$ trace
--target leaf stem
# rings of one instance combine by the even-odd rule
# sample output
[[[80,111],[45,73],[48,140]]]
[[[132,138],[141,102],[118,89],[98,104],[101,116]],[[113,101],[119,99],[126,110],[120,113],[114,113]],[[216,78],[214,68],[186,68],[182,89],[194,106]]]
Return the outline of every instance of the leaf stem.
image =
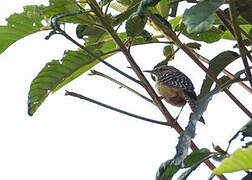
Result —
[[[79,98],[79,99],[83,99],[98,105],[109,109],[126,115],[139,119],[140,119],[144,121],[157,124],[162,125],[168,126],[170,125],[166,122],[163,122],[155,120],[154,120],[144,117],[131,113],[125,111],[114,107],[100,102],[95,100],[82,95],[74,92],[66,91],[65,93],[66,97],[68,95]]]

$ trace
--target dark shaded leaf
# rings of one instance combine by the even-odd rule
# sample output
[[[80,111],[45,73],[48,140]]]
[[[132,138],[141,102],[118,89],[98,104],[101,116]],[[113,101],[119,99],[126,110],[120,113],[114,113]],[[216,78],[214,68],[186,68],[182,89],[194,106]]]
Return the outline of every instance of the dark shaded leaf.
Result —
[[[77,37],[81,39],[85,36],[87,36],[87,38],[85,38],[85,42],[92,43],[97,43],[102,37],[103,36],[104,36],[106,32],[103,30],[99,28],[93,26],[83,25],[78,25],[76,29],[76,33]]]
[[[171,0],[160,0],[159,4],[160,8],[160,13],[162,17],[167,17],[169,12],[169,1]]]
[[[179,5],[179,2],[177,2],[173,0],[169,0],[170,4],[169,8],[171,9],[168,9],[172,12],[168,15],[171,17],[176,17],[178,5]]]
[[[129,6],[132,2],[131,0],[117,0],[117,2],[125,6]]]
[[[141,34],[143,32],[145,24],[146,24],[147,19],[145,18],[140,17],[137,13],[133,13],[129,18],[126,23],[126,31],[128,36],[134,37]]]
[[[129,7],[127,10],[122,13],[118,15],[113,18],[113,23],[112,21],[113,26],[116,26],[122,23],[124,22],[122,21],[124,21],[130,17],[130,15],[137,11],[138,6],[140,2],[137,2],[141,0],[139,0],[137,1],[133,1],[132,5],[130,6]]]
[[[252,10],[252,0],[244,0],[242,1],[236,1],[236,5],[238,12],[245,20],[251,24],[252,24],[252,18],[251,14]]]
[[[167,57],[173,54],[174,50],[173,46],[172,45],[168,45],[164,47],[163,50],[163,54],[166,58]]]
[[[226,51],[221,53],[212,59],[209,64],[209,70],[217,77],[222,70],[229,64],[238,58],[239,58],[239,56],[236,52],[230,51]],[[206,75],[205,79],[201,87],[201,91],[199,97],[200,98],[202,97],[209,92],[212,86],[213,82],[213,80],[212,80]]]
[[[183,16],[183,21],[187,26],[187,32],[190,33],[196,33],[203,32],[209,30],[214,22],[215,17],[214,13],[217,8],[223,3],[221,0],[212,0],[210,1],[206,1],[200,2],[194,6],[193,5],[190,9],[186,9]]]
[[[201,44],[194,42],[190,43],[188,43],[185,45],[193,49],[197,49],[200,50]]]
[[[185,167],[186,169],[186,167],[190,167],[194,165],[204,159],[205,161],[205,158],[209,156],[211,154],[210,150],[206,148],[203,148],[199,150],[193,152],[184,159],[183,163]]]
[[[155,6],[156,4],[157,6],[157,2],[158,4],[160,0],[141,0],[141,1],[138,7],[137,14],[142,17],[144,16],[144,11],[145,13],[146,8]]]
[[[171,180],[174,175],[180,168],[179,166],[174,165],[173,160],[169,160],[165,162],[160,165],[159,169],[156,174],[156,180]]]
[[[207,159],[208,159],[207,156],[205,158],[201,159],[195,164],[190,168],[184,172],[179,176],[177,180],[186,180],[193,171],[195,171],[198,166]]]

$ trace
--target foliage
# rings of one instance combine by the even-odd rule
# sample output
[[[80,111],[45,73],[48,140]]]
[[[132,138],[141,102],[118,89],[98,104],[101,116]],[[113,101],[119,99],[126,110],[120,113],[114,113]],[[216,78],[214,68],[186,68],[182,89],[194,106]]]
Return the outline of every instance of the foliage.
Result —
[[[207,109],[208,103],[217,92],[225,92],[251,119],[251,113],[232,96],[228,89],[233,83],[247,81],[252,85],[252,80],[247,58],[252,62],[252,57],[246,46],[252,44],[252,35],[251,16],[252,2],[248,0],[242,2],[235,0],[226,1],[220,0],[207,0],[201,1],[189,0],[185,2],[191,7],[185,10],[182,16],[177,14],[177,10],[181,5],[181,1],[173,0],[104,0],[100,1],[82,0],[49,0],[49,6],[25,6],[23,13],[15,13],[6,19],[8,24],[0,27],[0,54],[17,41],[27,36],[40,31],[48,31],[47,39],[56,34],[60,34],[80,48],[75,51],[66,50],[61,60],[48,61],[31,83],[28,98],[28,114],[32,116],[50,94],[55,92],[100,62],[129,79],[142,86],[148,92],[152,99],[147,98],[121,82],[100,73],[100,75],[117,83],[139,96],[157,106],[169,122],[158,124],[170,125],[181,135],[176,150],[174,158],[162,163],[156,175],[156,180],[163,180],[172,179],[173,175],[182,169],[187,168],[178,178],[185,179],[204,161],[209,166],[209,160],[215,153],[227,156],[227,150],[213,153],[205,148],[198,150],[195,146],[191,155],[187,155],[189,146],[193,144],[192,140],[195,135],[197,121]],[[203,81],[195,112],[191,114],[189,123],[184,132],[174,120],[153,90],[131,55],[130,46],[155,43],[159,43],[163,37],[168,40],[163,52],[166,59],[161,61],[156,65],[166,64],[171,60],[175,60],[177,51],[181,49],[206,72],[205,80]],[[229,159],[223,160],[221,167],[213,171],[217,174],[241,169],[246,170],[251,168],[251,162],[243,157],[251,157],[251,145],[246,150],[240,149],[233,153]],[[194,51],[210,43],[218,43],[223,39],[236,40],[240,54],[230,50],[222,52],[209,61]],[[117,52],[122,52],[126,57],[131,67],[139,79],[134,78],[111,65],[105,60]],[[233,76],[224,69],[241,56],[245,67]],[[155,123],[159,122],[126,112],[85,97],[83,99],[140,119]],[[251,137],[251,124],[247,124],[236,133],[229,143],[235,139],[241,131],[244,137]],[[62,28],[62,24],[67,25],[76,24],[76,34],[71,36]],[[158,32],[158,37],[146,31],[145,26],[150,26]],[[185,36],[193,41],[186,44],[180,41],[180,36]],[[217,76],[222,72],[226,72],[230,77],[224,76],[217,80]],[[73,39],[74,35],[83,40],[82,45]],[[224,3],[228,6],[227,12],[219,9]],[[120,26],[125,24],[125,32],[117,31]],[[76,95],[76,97],[84,97],[67,91],[67,95]],[[209,63],[208,69],[199,60]],[[110,14],[112,8],[117,13]],[[240,163],[230,168],[235,162]],[[214,83],[216,88],[211,90]],[[245,74],[245,78],[240,77]]]
[[[252,169],[252,146],[247,147],[249,148],[244,148],[238,149],[234,152],[232,153],[230,157],[223,160],[220,166],[220,167],[214,169],[213,172],[213,173],[218,174],[220,174],[228,172],[232,172],[240,170],[248,170]]]

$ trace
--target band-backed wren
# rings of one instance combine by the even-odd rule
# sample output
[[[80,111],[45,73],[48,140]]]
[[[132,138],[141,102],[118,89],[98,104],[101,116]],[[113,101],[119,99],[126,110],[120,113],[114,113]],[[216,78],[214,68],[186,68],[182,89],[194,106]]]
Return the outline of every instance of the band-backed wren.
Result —
[[[179,107],[183,107],[188,101],[188,103],[191,108],[193,113],[196,109],[196,105],[197,97],[191,80],[183,73],[179,70],[172,66],[164,65],[163,65],[150,70],[145,71],[143,72],[148,72],[152,74],[154,76],[156,83],[156,87],[158,91],[161,96],[166,102],[170,104]],[[204,120],[201,116],[200,121],[205,124]]]

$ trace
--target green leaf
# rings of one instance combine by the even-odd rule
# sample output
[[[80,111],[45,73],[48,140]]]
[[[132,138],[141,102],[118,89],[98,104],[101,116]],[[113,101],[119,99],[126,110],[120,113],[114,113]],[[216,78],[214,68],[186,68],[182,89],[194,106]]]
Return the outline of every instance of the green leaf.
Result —
[[[83,36],[87,36],[87,38],[85,38],[85,43],[95,43],[99,42],[99,41],[106,33],[105,31],[99,28],[92,26],[85,25],[81,25],[79,24],[76,29],[76,33],[77,37],[81,39],[85,37]]]
[[[170,56],[174,53],[174,49],[172,45],[168,45],[164,47],[163,50],[163,54],[165,57],[169,57]]]
[[[153,7],[157,5],[158,4],[160,0],[141,0],[141,1],[138,8],[137,13],[139,16],[143,17],[144,15],[145,10],[149,7]]]
[[[230,40],[234,40],[234,38],[232,34],[231,35],[230,31],[225,31],[223,34],[222,38],[225,39]],[[240,25],[239,27],[243,29],[246,33],[249,33],[252,28],[252,26],[247,24],[245,25]],[[247,39],[246,36],[245,36],[242,34],[241,33],[242,39]]]
[[[185,158],[183,162],[185,167],[186,169],[186,167],[190,167],[196,164],[207,157],[211,154],[210,150],[206,148],[203,148],[199,150],[193,152]]]
[[[127,10],[122,13],[118,15],[113,18],[113,23],[112,21],[113,26],[114,26],[118,25],[122,23],[127,19],[129,18],[131,14],[133,14],[136,10],[137,12],[137,10],[139,3],[136,3],[136,5],[134,0],[132,3],[135,3],[127,9]]]
[[[45,17],[49,18],[49,17],[58,13],[78,11],[79,9],[75,0],[50,0],[50,6],[24,6],[24,12],[19,14],[15,13],[6,19],[8,23],[7,26],[0,26],[0,42],[1,40],[0,49],[0,54],[5,50],[12,44],[18,40],[33,33],[40,31],[43,26],[41,22]],[[65,22],[70,22],[77,23],[81,22],[83,24],[94,24],[94,20],[91,16],[84,12],[83,14],[76,16],[65,18],[64,19]],[[62,21],[58,23],[63,23]]]
[[[212,0],[210,1],[206,1],[200,2],[194,6],[193,5],[190,9],[186,9],[183,16],[183,21],[187,26],[187,32],[190,33],[195,33],[203,32],[209,30],[214,22],[215,17],[214,13],[217,8],[223,3],[221,0]]]
[[[180,175],[177,179],[178,180],[186,180],[192,172],[196,170],[198,166],[202,163],[207,159],[208,159],[208,156],[205,157],[201,159],[196,163],[193,165],[187,170]]]
[[[129,18],[126,23],[126,31],[128,36],[134,37],[142,33],[144,29],[144,27],[146,23],[147,19],[145,18],[140,17],[137,13],[133,13]]]
[[[46,7],[42,6],[27,6],[25,7],[24,8],[24,12],[20,14],[16,14],[16,13],[7,18],[8,25],[6,26],[0,26],[0,42],[1,40],[0,47],[0,54],[5,50],[12,44],[18,40],[28,35],[36,32],[39,31],[42,26],[41,20],[42,22],[43,16],[39,13]]]
[[[181,16],[177,16],[177,17],[172,18],[174,19],[169,20],[170,25],[171,25],[173,30],[176,29],[176,28],[179,24],[182,18]]]
[[[81,51],[68,51],[64,53],[64,57],[60,60],[54,60],[46,64],[42,70],[39,73],[36,78],[32,81],[28,97],[28,114],[32,116],[39,107],[43,102],[48,95],[56,91],[69,82],[76,78],[83,73],[98,63],[98,61],[86,54]]]
[[[247,149],[241,148],[237,150],[233,153],[231,155],[229,158],[224,159],[219,167],[214,169],[213,172],[215,174],[221,174],[229,172],[233,172],[241,170],[247,170],[252,169],[252,146],[248,146],[250,147],[246,148]]]
[[[236,1],[236,3],[237,9],[239,13],[245,20],[251,24],[252,24],[252,18],[251,14],[252,10],[252,0],[243,0],[242,2],[240,1]]]
[[[174,175],[180,168],[181,167],[176,166],[172,161],[174,160],[169,160],[161,164],[158,171],[156,175],[156,180],[171,180]]]
[[[228,65],[238,58],[239,58],[239,54],[235,53],[237,52],[230,51],[226,51],[221,53],[212,59],[209,64],[209,71],[210,71],[217,77],[222,70]],[[199,97],[200,98],[202,97],[209,92],[212,86],[213,82],[213,80],[212,80],[206,75],[205,79],[201,87],[201,91]]]
[[[56,14],[60,13],[64,13],[78,11],[79,9],[79,8],[75,0],[50,0],[49,3],[48,10],[47,8],[44,12],[44,15],[49,18],[50,17]]]
[[[206,31],[199,33],[188,33],[185,28],[184,30],[185,25],[183,24],[181,24],[179,28],[181,31],[182,29],[182,34],[189,38],[193,40],[199,41],[203,41],[207,43],[213,43],[219,41],[222,37],[224,32],[215,27],[213,27]]]
[[[193,49],[197,49],[200,50],[201,44],[194,42],[190,42],[192,43],[187,43],[186,46]]]
[[[161,0],[159,3],[160,9],[160,13],[162,17],[167,17],[169,12],[169,5],[168,7],[169,3],[169,0]]]

